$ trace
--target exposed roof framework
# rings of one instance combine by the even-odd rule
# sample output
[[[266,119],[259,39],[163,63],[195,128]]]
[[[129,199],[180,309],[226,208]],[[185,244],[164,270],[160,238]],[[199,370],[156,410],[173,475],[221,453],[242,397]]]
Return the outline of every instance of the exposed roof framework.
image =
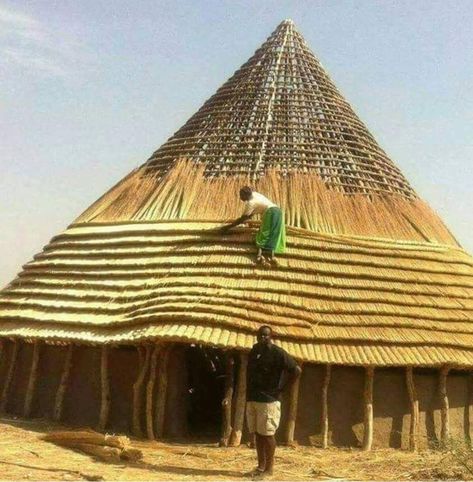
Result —
[[[285,172],[297,170],[316,171],[327,185],[347,193],[398,193],[408,197],[416,195],[400,171],[388,157],[340,93],[291,21],[285,19],[267,40],[243,66],[162,146],[154,153],[148,163],[150,169],[167,170],[175,159],[182,157],[205,163],[207,175],[249,175],[253,177],[261,175],[269,168],[278,168]]]

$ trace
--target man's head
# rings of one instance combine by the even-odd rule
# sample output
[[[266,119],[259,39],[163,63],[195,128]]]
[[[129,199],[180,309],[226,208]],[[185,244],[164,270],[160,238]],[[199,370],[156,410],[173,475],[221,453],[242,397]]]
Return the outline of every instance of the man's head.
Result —
[[[260,327],[257,332],[257,338],[258,344],[268,346],[272,343],[272,329],[269,325],[265,325],[261,327]]]
[[[251,198],[253,191],[253,189],[252,188],[248,186],[245,186],[240,189],[240,199],[243,201],[247,201]]]

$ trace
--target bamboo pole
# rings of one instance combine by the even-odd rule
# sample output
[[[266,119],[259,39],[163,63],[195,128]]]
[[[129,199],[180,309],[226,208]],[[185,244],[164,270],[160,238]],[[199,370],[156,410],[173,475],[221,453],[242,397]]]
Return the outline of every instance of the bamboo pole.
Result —
[[[331,365],[327,364],[325,367],[325,371],[323,383],[322,388],[322,406],[321,421],[322,443],[322,448],[325,449],[328,447],[329,429],[328,406],[328,393],[331,376]]]
[[[155,435],[157,439],[161,439],[164,434],[164,428],[168,381],[168,365],[169,359],[172,349],[172,345],[169,345],[164,348],[158,364],[158,381],[156,395],[157,393],[157,401],[155,407]]]
[[[150,373],[146,389],[146,423],[147,433],[148,439],[153,440],[155,439],[153,423],[153,397],[156,378],[157,365],[158,355],[160,351],[160,345],[155,345],[151,357]]]
[[[247,380],[247,376],[248,354],[244,352],[240,352],[240,363],[238,376],[236,390],[235,407],[233,427],[229,443],[230,446],[239,446],[241,441],[243,427],[245,414],[246,402]]]
[[[290,388],[289,402],[288,419],[286,429],[285,443],[288,445],[295,445],[294,437],[297,414],[298,403],[299,389],[301,374],[299,374],[292,384]]]
[[[408,393],[410,405],[410,419],[409,442],[409,450],[414,451],[418,451],[418,435],[419,413],[419,401],[417,395],[414,379],[412,367],[406,367],[406,382]]]
[[[62,417],[64,398],[67,389],[71,366],[72,364],[73,345],[69,344],[67,349],[60,381],[56,394],[54,407],[53,418],[56,421],[60,421]]]
[[[221,436],[219,446],[228,447],[229,441],[232,431],[231,421],[234,378],[234,361],[233,354],[227,351],[225,354],[225,379],[224,396],[222,400],[222,415]]]
[[[101,403],[98,426],[98,430],[103,431],[107,425],[110,409],[110,388],[108,368],[108,356],[109,350],[107,345],[103,345],[101,349]]]
[[[446,445],[450,437],[449,418],[449,402],[447,392],[447,376],[450,369],[447,365],[441,368],[439,375],[439,393],[441,408],[441,437],[440,437],[442,445]]]
[[[2,394],[0,400],[0,413],[6,412],[5,411],[8,400],[8,397],[11,383],[13,378],[15,367],[18,351],[18,342],[14,339],[7,373],[2,391]]]
[[[40,346],[39,342],[34,342],[33,345],[32,361],[31,365],[30,374],[27,387],[26,392],[23,410],[23,416],[26,418],[30,417],[33,398],[36,385],[39,359],[40,350]]]
[[[144,380],[148,369],[150,358],[150,346],[143,347],[137,347],[140,357],[139,372],[136,380],[133,386],[133,404],[132,427],[133,434],[137,437],[142,437],[141,418],[141,413],[143,402],[143,391],[142,389]]]
[[[369,451],[372,447],[373,435],[373,389],[374,371],[374,367],[369,366],[365,368],[364,400],[364,429],[362,449],[365,451]]]

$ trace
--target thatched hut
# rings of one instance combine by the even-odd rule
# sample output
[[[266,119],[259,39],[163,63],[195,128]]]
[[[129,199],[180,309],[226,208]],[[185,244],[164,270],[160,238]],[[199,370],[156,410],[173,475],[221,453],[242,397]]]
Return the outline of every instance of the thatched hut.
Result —
[[[445,442],[450,436],[470,438],[471,372],[473,365],[473,260],[461,247],[438,216],[422,201],[336,88],[291,21],[284,21],[255,53],[149,160],[112,188],[44,248],[0,294],[0,335],[2,342],[0,373],[0,409],[23,416],[44,416],[69,423],[126,431],[151,438],[205,436],[231,446],[239,443],[243,433],[246,358],[258,326],[266,322],[274,326],[276,341],[302,363],[302,377],[284,402],[281,441],[327,445],[416,447],[427,442]],[[288,230],[288,249],[277,268],[258,268],[252,261],[254,223],[229,236],[223,236],[214,229],[239,213],[238,188],[249,182],[284,208]]]

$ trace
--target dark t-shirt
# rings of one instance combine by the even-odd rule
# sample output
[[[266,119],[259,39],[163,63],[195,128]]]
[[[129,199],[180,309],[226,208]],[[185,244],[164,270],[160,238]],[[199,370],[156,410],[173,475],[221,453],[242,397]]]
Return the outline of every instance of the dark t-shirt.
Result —
[[[283,349],[273,344],[267,346],[255,344],[251,350],[248,357],[247,401],[268,402],[272,402],[278,400],[279,390],[279,386],[282,374],[286,370],[291,372],[295,370],[297,366],[296,361]]]

